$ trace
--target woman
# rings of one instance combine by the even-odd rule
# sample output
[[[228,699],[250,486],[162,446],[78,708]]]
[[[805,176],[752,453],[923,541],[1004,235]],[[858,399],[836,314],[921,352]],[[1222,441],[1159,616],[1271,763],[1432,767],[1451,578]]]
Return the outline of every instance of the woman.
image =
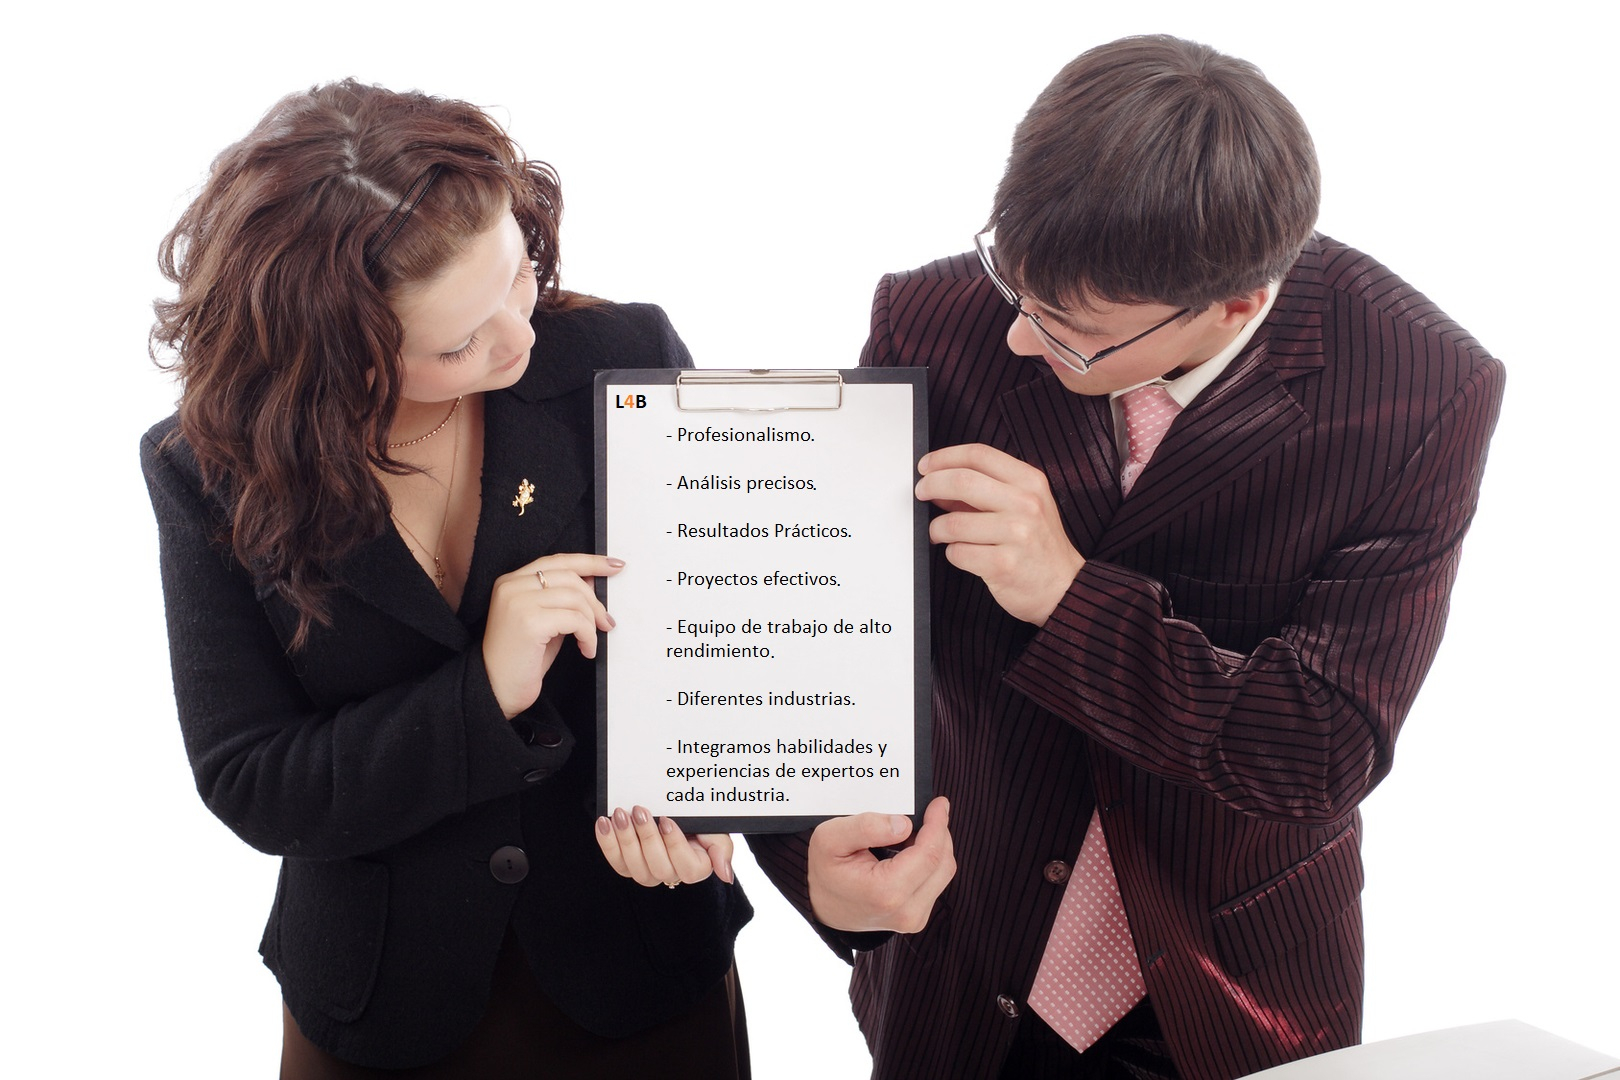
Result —
[[[163,244],[162,265],[179,294],[158,304],[153,344],[173,351],[182,391],[178,412],[144,437],[143,464],[158,521],[176,696],[189,758],[208,807],[250,845],[285,858],[261,952],[284,992],[283,1076],[514,1076],[633,1076],[677,1061],[702,1076],[747,1075],[747,1052],[730,948],[752,908],[730,879],[728,838],[688,838],[642,812],[594,821],[596,636],[614,625],[591,586],[623,564],[590,552],[593,531],[591,386],[594,367],[689,366],[688,354],[657,307],[600,303],[557,289],[559,190],[548,167],[527,160],[488,116],[466,104],[343,82],[288,97],[215,162],[205,187]]]

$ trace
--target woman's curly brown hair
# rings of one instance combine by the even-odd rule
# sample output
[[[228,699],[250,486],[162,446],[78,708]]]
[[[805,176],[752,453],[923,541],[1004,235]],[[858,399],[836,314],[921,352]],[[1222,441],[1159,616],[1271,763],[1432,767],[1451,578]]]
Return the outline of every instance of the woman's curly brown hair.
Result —
[[[179,288],[175,298],[156,301],[151,349],[170,351],[181,386],[178,430],[197,455],[206,487],[231,507],[227,541],[239,561],[275,586],[301,617],[293,648],[303,645],[313,622],[323,622],[332,566],[387,528],[390,504],[375,471],[409,471],[389,456],[386,443],[401,391],[401,327],[388,302],[408,286],[430,281],[510,208],[524,233],[545,308],[567,305],[557,286],[557,234],[562,205],[557,177],[547,165],[528,160],[494,120],[470,104],[344,80],[288,96],[275,105],[248,135],[219,155],[202,190],[160,246],[160,269]],[[368,268],[366,247],[412,187],[436,166],[437,175],[405,225]]]

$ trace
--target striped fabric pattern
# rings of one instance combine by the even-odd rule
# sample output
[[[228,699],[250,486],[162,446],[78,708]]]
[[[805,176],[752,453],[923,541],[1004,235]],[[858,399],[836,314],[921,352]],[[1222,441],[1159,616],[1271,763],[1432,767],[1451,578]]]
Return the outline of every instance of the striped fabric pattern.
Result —
[[[1107,399],[1068,393],[1047,369],[1010,354],[1004,339],[1013,312],[966,254],[882,279],[862,364],[928,367],[933,446],[985,441],[1045,471],[1072,541],[1089,560],[1046,625],[1038,630],[1005,614],[978,580],[951,567],[936,548],[932,566],[935,786],[950,798],[958,873],[922,934],[884,940],[819,930],[844,955],[857,948],[851,994],[880,1078],[995,1077],[1014,1034],[1063,891],[1042,869],[1079,851],[1093,809],[1100,811],[1150,999],[1183,1077],[1222,1080],[1358,1041],[1362,998],[1360,802],[1389,769],[1394,740],[1439,644],[1463,536],[1474,513],[1489,438],[1500,408],[1504,368],[1426,298],[1365,254],[1317,236],[1286,279],[1270,317],[1226,371],[1181,414],[1125,500]],[[806,910],[802,838],[755,838],[765,871]]]

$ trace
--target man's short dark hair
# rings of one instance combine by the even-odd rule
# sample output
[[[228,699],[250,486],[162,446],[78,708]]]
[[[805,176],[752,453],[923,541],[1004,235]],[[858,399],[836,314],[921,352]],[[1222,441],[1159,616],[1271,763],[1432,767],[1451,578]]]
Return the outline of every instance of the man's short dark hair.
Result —
[[[1082,306],[1087,299],[1116,303],[1151,302],[1196,310],[1248,293],[1285,274],[1312,232],[1319,206],[1319,173],[1312,140],[1298,112],[1254,65],[1198,44],[1163,35],[1126,38],[1092,49],[1068,64],[1036,100],[1017,129],[990,223],[996,230],[996,261],[1019,289],[1041,300],[1064,307]]]

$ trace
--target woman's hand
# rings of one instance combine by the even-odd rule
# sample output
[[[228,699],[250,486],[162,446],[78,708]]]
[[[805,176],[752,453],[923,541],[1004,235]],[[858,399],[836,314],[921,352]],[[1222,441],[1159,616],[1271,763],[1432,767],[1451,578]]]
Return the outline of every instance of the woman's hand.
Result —
[[[600,817],[596,824],[596,839],[608,862],[617,873],[644,886],[689,884],[703,881],[713,872],[728,884],[734,881],[731,865],[733,842],[728,834],[700,834],[689,838],[667,817],[655,820],[645,808],[635,807],[630,814],[617,808],[611,817]]]
[[[559,652],[565,639],[572,635],[585,658],[595,657],[598,632],[606,632],[616,624],[592,591],[593,577],[615,575],[624,565],[621,560],[586,554],[547,555],[498,578],[493,588],[482,649],[486,671],[497,702],[508,720],[530,707],[539,696],[543,679]]]

